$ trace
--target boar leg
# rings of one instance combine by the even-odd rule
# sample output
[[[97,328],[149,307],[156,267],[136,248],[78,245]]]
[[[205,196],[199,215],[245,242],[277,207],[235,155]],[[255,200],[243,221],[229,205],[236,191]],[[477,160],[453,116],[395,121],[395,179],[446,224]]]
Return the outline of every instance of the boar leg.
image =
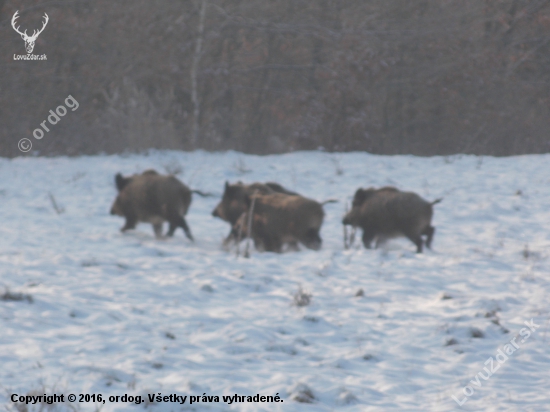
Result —
[[[158,239],[162,237],[162,223],[158,223],[158,222],[153,224],[153,228],[155,235],[156,238]]]
[[[232,229],[223,242],[223,246],[226,246],[233,242],[237,243],[237,237],[238,237],[234,230],[235,229]]]
[[[379,236],[376,237],[375,248],[376,249],[378,248],[387,242],[387,238],[379,235]]]
[[[312,228],[307,231],[305,238],[302,241],[303,244],[310,249],[314,250],[318,250],[320,249],[322,244],[322,240],[320,236],[319,235],[318,230]]]
[[[184,217],[180,216],[179,216],[169,222],[169,229],[167,233],[167,236],[172,237],[174,234],[175,230],[179,227],[181,227],[184,231],[186,236],[189,240],[194,241],[193,237],[190,230]]]
[[[184,217],[181,217],[180,224],[185,233],[187,238],[192,241],[194,241],[191,231]]]
[[[255,240],[255,246],[262,245],[264,250],[270,252],[282,253],[282,242],[279,237],[275,235],[271,235],[267,232],[257,233]]]
[[[427,236],[426,243],[425,243],[427,248],[431,249],[431,244],[435,231],[435,227],[431,226],[428,226],[423,233],[424,234]]]
[[[420,235],[411,233],[405,233],[405,236],[410,240],[417,246],[417,249],[416,253],[422,253],[423,245],[423,241]]]
[[[295,241],[292,241],[288,242],[288,249],[289,251],[293,251],[295,252],[300,250],[298,244],[299,243]]]
[[[137,219],[133,216],[127,215],[125,224],[121,229],[121,232],[123,232],[130,229],[134,229],[137,223]]]
[[[172,221],[173,222],[169,222],[169,229],[166,236],[171,237],[175,234],[174,233],[178,226],[178,224]]]
[[[375,233],[365,228],[363,228],[363,232],[362,239],[364,245],[366,249],[371,249],[371,244],[374,239],[376,235]]]
[[[280,239],[274,238],[273,237],[269,239],[268,240],[264,239],[264,246],[266,251],[271,251],[277,253],[282,253],[282,243]]]
[[[257,236],[256,236],[253,238],[254,242],[255,249],[261,252],[266,251],[265,245],[263,239]]]

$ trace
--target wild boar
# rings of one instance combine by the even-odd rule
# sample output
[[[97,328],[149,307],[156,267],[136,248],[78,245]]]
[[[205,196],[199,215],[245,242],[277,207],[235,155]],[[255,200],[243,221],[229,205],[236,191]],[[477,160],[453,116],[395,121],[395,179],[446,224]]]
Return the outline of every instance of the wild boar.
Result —
[[[430,203],[413,192],[402,192],[393,187],[383,187],[379,189],[370,188],[366,189],[357,189],[352,204],[352,209],[347,213],[342,222],[343,224],[362,228],[363,232],[362,240],[365,247],[370,249],[372,241],[376,238],[376,248],[388,238],[404,236],[411,240],[417,247],[417,253],[421,253],[423,249],[423,241],[422,236],[426,236],[425,245],[430,249],[435,229],[431,224],[433,213],[433,206],[443,199],[438,199]]]
[[[324,216],[324,211],[321,203],[298,195],[288,195],[281,193],[274,193],[270,194],[264,194],[246,195],[244,199],[246,204],[247,211],[241,215],[233,227],[231,235],[233,238],[240,239],[250,236],[254,241],[255,247],[259,250],[271,251],[281,253],[284,243],[296,247],[299,242],[310,249],[319,250],[322,244],[322,240],[319,234]],[[251,233],[247,230],[250,210],[252,210],[251,227]]]
[[[169,221],[169,229],[166,236],[172,236],[177,228],[181,227],[189,240],[193,241],[193,237],[184,217],[188,211],[192,198],[192,191],[175,177],[171,175],[166,176],[158,174],[155,170],[147,170],[141,174],[128,177],[124,177],[119,173],[114,177],[118,193],[111,209],[111,214],[126,217],[125,225],[121,228],[122,232],[134,228],[138,222],[147,222],[152,224],[156,237],[162,237],[162,226],[165,221]]]
[[[296,193],[288,190],[277,183],[272,182],[262,183],[255,183],[248,185],[238,182],[235,184],[229,184],[226,180],[224,192],[222,199],[212,212],[212,215],[230,223],[233,227],[241,215],[248,210],[247,204],[245,199],[254,194],[266,194],[281,193],[289,195],[299,195]],[[225,239],[224,244],[234,239],[231,234]]]

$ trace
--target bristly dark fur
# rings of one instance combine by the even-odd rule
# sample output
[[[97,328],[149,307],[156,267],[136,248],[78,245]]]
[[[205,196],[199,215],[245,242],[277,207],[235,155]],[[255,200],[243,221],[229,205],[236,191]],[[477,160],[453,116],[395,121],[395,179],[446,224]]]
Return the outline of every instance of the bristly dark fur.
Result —
[[[352,210],[345,215],[342,224],[363,228],[363,243],[366,248],[370,248],[372,241],[376,238],[376,247],[390,237],[404,236],[411,240],[417,247],[417,253],[421,253],[423,248],[423,241],[422,236],[426,236],[425,246],[430,249],[435,229],[431,224],[433,213],[432,205],[439,203],[442,199],[429,203],[413,192],[402,192],[393,187],[385,187],[378,189],[357,189],[352,204]]]
[[[279,184],[274,182],[260,183],[255,183],[246,185],[241,182],[230,184],[226,181],[222,199],[212,212],[212,215],[228,222],[233,227],[241,215],[248,210],[246,198],[254,194],[266,194],[281,193],[289,195],[299,195],[296,193],[288,190]],[[226,244],[235,239],[230,233],[224,242]]]
[[[111,214],[126,217],[126,222],[121,231],[135,228],[137,222],[147,222],[152,224],[156,236],[160,237],[162,233],[162,225],[165,220],[169,222],[168,236],[172,236],[177,228],[181,226],[189,240],[194,239],[184,217],[191,203],[191,193],[190,189],[173,176],[163,176],[152,170],[147,170],[140,175],[135,175],[128,177],[123,177],[119,172],[115,177],[115,183],[119,193],[111,209]]]
[[[321,204],[313,200],[297,195],[286,195],[282,193],[273,193],[271,194],[259,194],[246,196],[245,200],[248,206],[255,199],[251,229],[252,233],[248,233],[248,228],[246,224],[248,220],[248,212],[243,213],[233,227],[232,237],[236,237],[239,232],[245,237],[251,236],[257,249],[281,253],[284,243],[295,249],[299,243],[313,250],[319,250],[322,244],[322,240],[319,233],[324,217],[324,212]]]

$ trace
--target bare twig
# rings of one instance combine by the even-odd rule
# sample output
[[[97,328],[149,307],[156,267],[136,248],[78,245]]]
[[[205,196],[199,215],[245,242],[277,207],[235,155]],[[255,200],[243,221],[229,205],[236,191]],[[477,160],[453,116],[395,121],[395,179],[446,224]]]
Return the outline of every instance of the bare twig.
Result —
[[[243,256],[247,258],[251,257],[250,256],[249,252],[250,242],[250,238],[252,234],[252,220],[256,198],[256,193],[257,195],[258,190],[255,190],[253,194],[252,199],[251,206],[249,211],[247,227],[248,235],[248,237],[245,251]]]
[[[344,226],[343,231],[344,229],[344,249],[349,249],[353,244],[355,240],[356,228],[355,226],[352,226],[351,231],[348,238],[347,225],[342,225]],[[350,203],[346,202],[346,216],[349,211],[349,204]]]
[[[344,244],[344,249],[349,249],[348,239],[347,226],[348,225],[343,224],[343,228]],[[345,213],[347,215],[349,211],[349,204],[346,200]]]
[[[351,233],[350,234],[349,243],[350,247],[354,244],[356,231],[357,230],[356,227],[352,227]]]
[[[51,202],[54,209],[58,215],[63,213],[66,210],[63,208],[58,206],[57,202],[56,202],[55,198],[51,192],[48,192],[48,196],[49,196]]]
[[[240,244],[242,237],[242,231],[244,224],[244,218],[242,215],[240,219],[239,217],[239,229],[236,241],[237,250],[236,251],[236,257],[239,257],[240,253]]]
[[[193,105],[193,130],[192,132],[193,146],[195,148],[198,140],[199,130],[200,104],[198,97],[197,86],[197,76],[202,50],[202,46],[204,34],[204,23],[206,11],[206,0],[202,0],[199,15],[199,24],[196,45],[191,70],[191,98]]]

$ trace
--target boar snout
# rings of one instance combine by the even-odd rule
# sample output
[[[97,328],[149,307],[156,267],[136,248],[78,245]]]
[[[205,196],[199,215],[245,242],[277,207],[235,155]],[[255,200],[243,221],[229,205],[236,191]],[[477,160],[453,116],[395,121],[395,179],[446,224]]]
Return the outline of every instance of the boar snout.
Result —
[[[350,216],[349,215],[349,214],[345,216],[344,217],[342,221],[342,224],[345,225],[350,225],[352,224],[352,220]]]
[[[110,214],[113,215],[119,215],[119,211],[117,205],[118,198],[117,201],[114,202],[110,210]]]

